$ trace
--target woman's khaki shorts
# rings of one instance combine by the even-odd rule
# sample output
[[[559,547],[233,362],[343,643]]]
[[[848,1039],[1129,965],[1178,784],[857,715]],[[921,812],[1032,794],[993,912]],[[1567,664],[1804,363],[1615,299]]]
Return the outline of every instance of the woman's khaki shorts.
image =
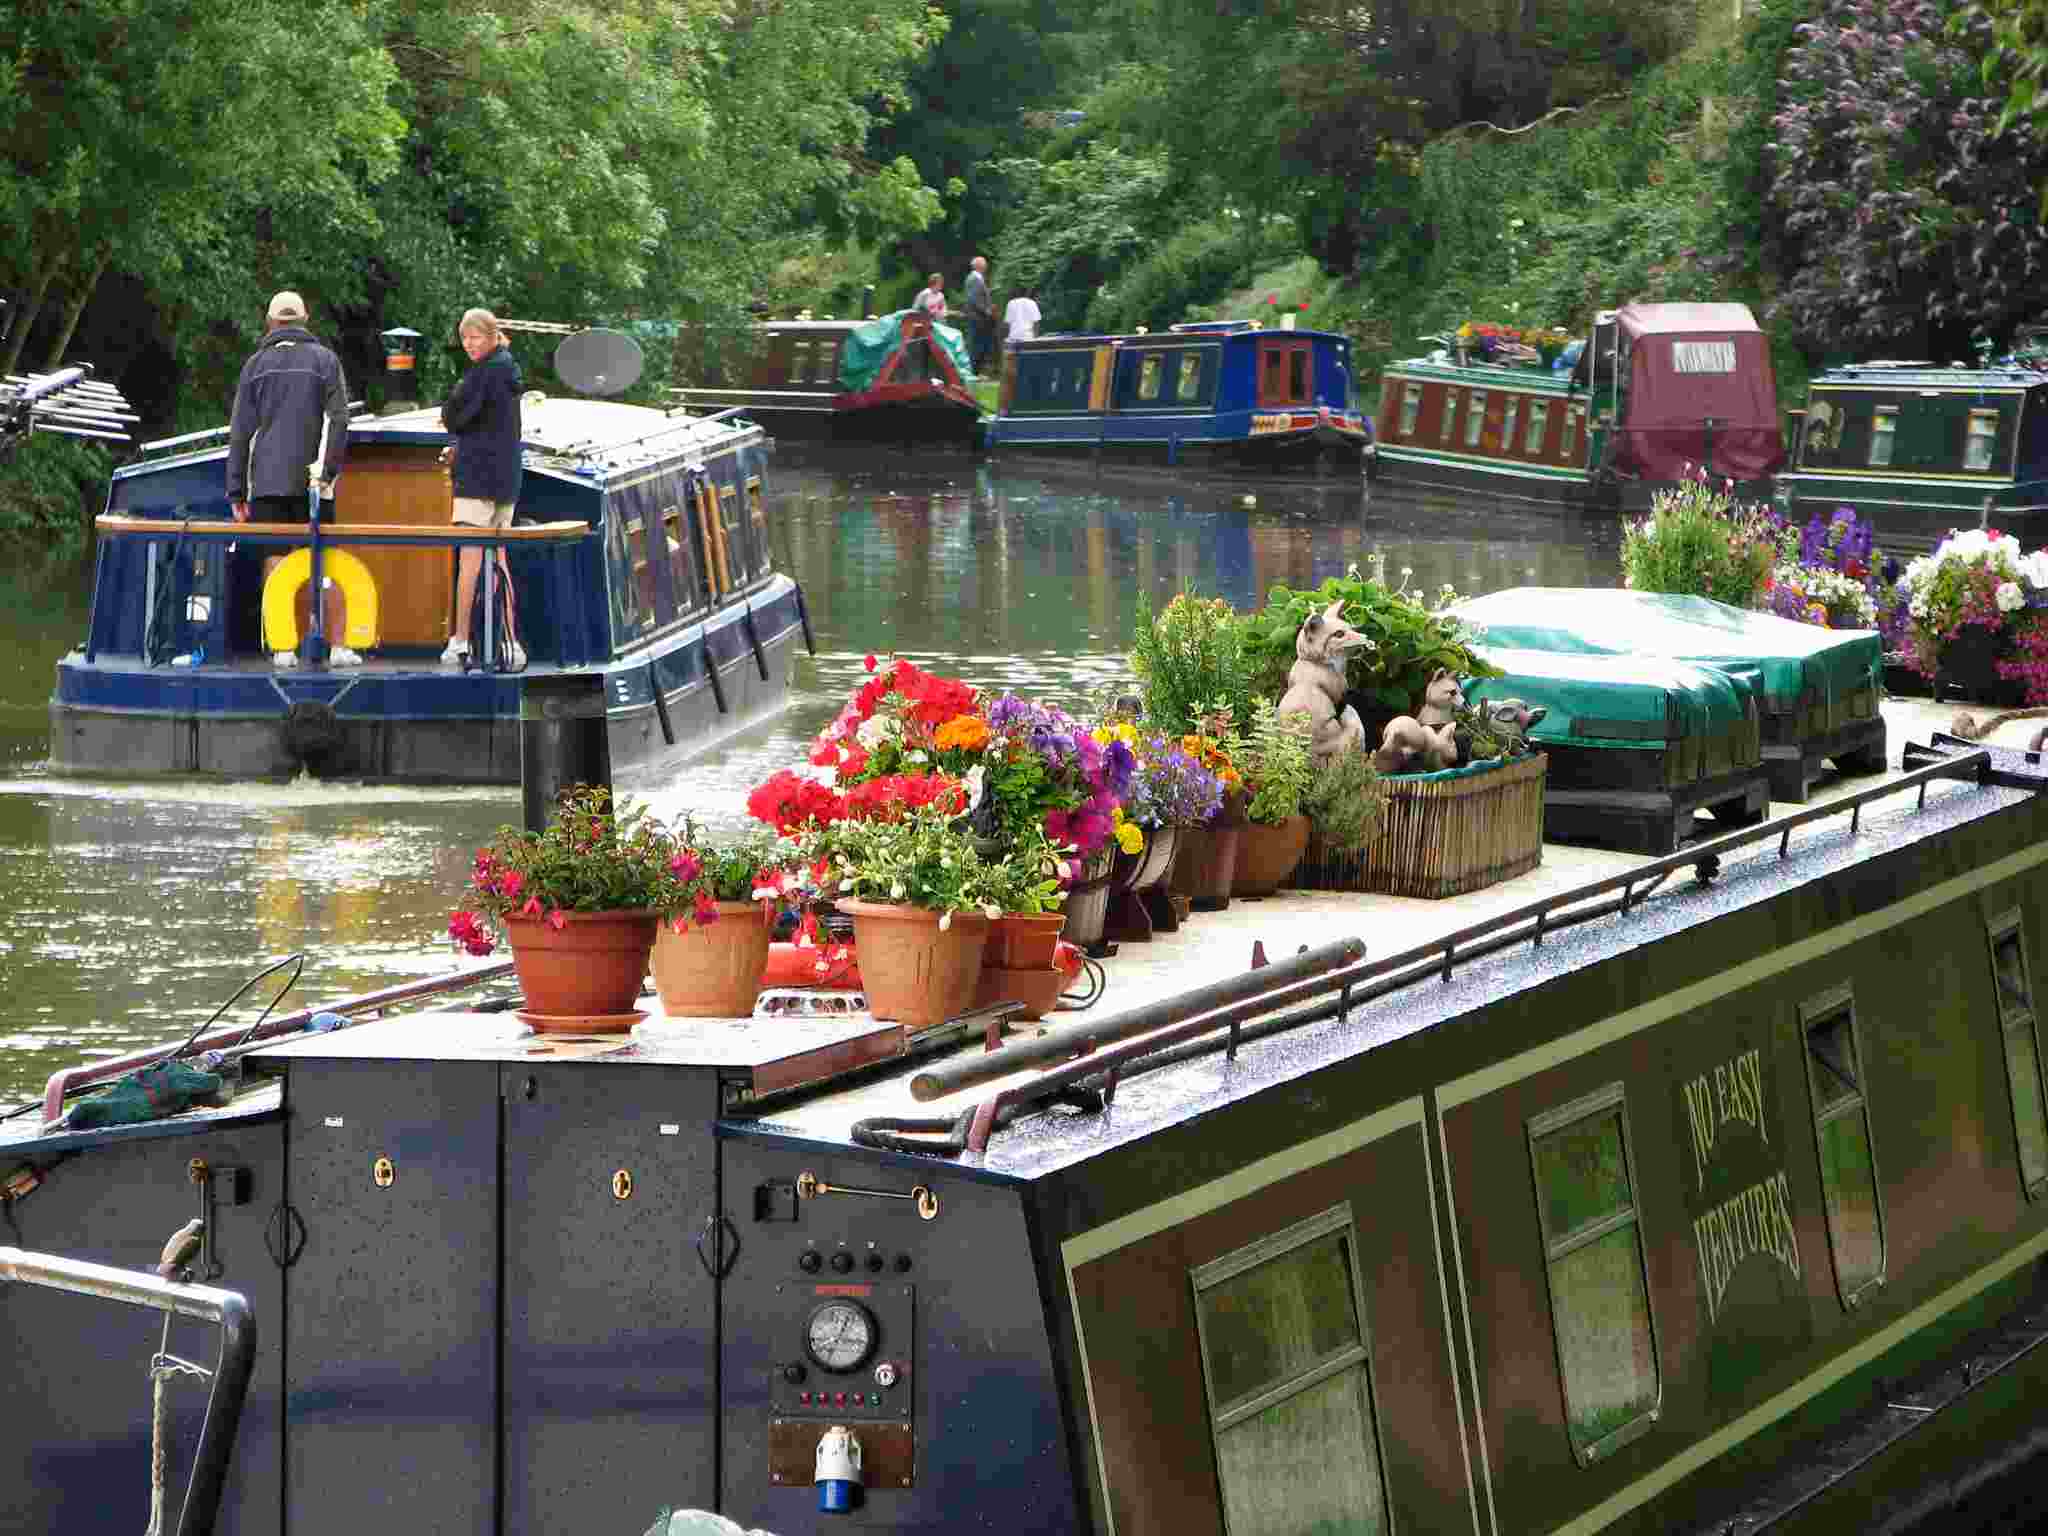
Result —
[[[453,519],[455,523],[482,528],[508,528],[512,521],[515,505],[512,501],[493,502],[485,499],[457,497],[453,499]]]

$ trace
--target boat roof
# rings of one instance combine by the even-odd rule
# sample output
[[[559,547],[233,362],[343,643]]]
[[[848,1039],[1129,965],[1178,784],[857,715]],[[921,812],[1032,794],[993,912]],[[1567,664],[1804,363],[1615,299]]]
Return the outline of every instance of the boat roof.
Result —
[[[1748,306],[1740,303],[1657,303],[1625,305],[1615,313],[1620,328],[1632,336],[1710,334],[1759,332],[1760,328]]]
[[[1812,379],[1811,388],[1868,387],[1925,390],[1965,390],[2029,388],[2048,383],[2048,371],[2013,363],[1987,368],[1971,368],[1959,365],[1939,366],[1929,362],[1901,362],[1880,360],[1843,365],[1829,369]]]
[[[1023,351],[1081,344],[1144,345],[1176,345],[1231,337],[1320,338],[1348,344],[1349,337],[1340,333],[1301,327],[1292,330],[1263,326],[1249,320],[1179,323],[1163,331],[1120,333],[1075,332],[1047,334],[1007,344],[1014,350]]]

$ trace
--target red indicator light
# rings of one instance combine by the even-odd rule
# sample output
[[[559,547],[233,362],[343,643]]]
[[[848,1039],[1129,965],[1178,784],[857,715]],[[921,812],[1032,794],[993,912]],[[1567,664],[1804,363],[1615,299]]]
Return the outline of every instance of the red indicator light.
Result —
[[[836,1393],[835,1402],[837,1406],[844,1406],[847,1401],[847,1394],[843,1391]]]

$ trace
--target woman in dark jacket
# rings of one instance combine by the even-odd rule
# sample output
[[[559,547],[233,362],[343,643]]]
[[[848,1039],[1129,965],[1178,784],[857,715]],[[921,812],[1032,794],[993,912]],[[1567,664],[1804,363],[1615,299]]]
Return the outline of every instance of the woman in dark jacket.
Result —
[[[441,409],[443,424],[456,441],[441,457],[452,460],[453,519],[456,524],[479,528],[502,528],[510,526],[522,479],[520,402],[524,379],[493,313],[477,307],[464,313],[459,324],[460,341],[473,364]],[[468,665],[471,616],[482,563],[480,546],[467,546],[458,551],[455,628],[441,659],[445,665]],[[525,655],[513,634],[506,635],[513,668],[524,666]],[[511,575],[501,546],[496,561],[509,599]]]

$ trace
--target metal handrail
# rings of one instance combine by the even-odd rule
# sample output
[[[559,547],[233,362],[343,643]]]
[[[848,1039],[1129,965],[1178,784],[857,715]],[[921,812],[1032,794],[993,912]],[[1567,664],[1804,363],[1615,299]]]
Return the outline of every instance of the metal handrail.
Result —
[[[227,435],[232,431],[232,423],[226,423],[216,427],[144,443],[140,447],[140,452],[146,454],[155,450],[196,442]],[[352,424],[357,414],[363,411],[365,402],[361,400],[347,402],[345,409],[350,413]]]
[[[245,1296],[233,1290],[179,1284],[153,1275],[0,1245],[0,1282],[24,1284],[111,1300],[212,1323],[221,1329],[220,1355],[213,1372],[208,1407],[178,1528],[179,1536],[208,1536],[214,1529],[253,1366],[256,1343],[256,1321]]]

